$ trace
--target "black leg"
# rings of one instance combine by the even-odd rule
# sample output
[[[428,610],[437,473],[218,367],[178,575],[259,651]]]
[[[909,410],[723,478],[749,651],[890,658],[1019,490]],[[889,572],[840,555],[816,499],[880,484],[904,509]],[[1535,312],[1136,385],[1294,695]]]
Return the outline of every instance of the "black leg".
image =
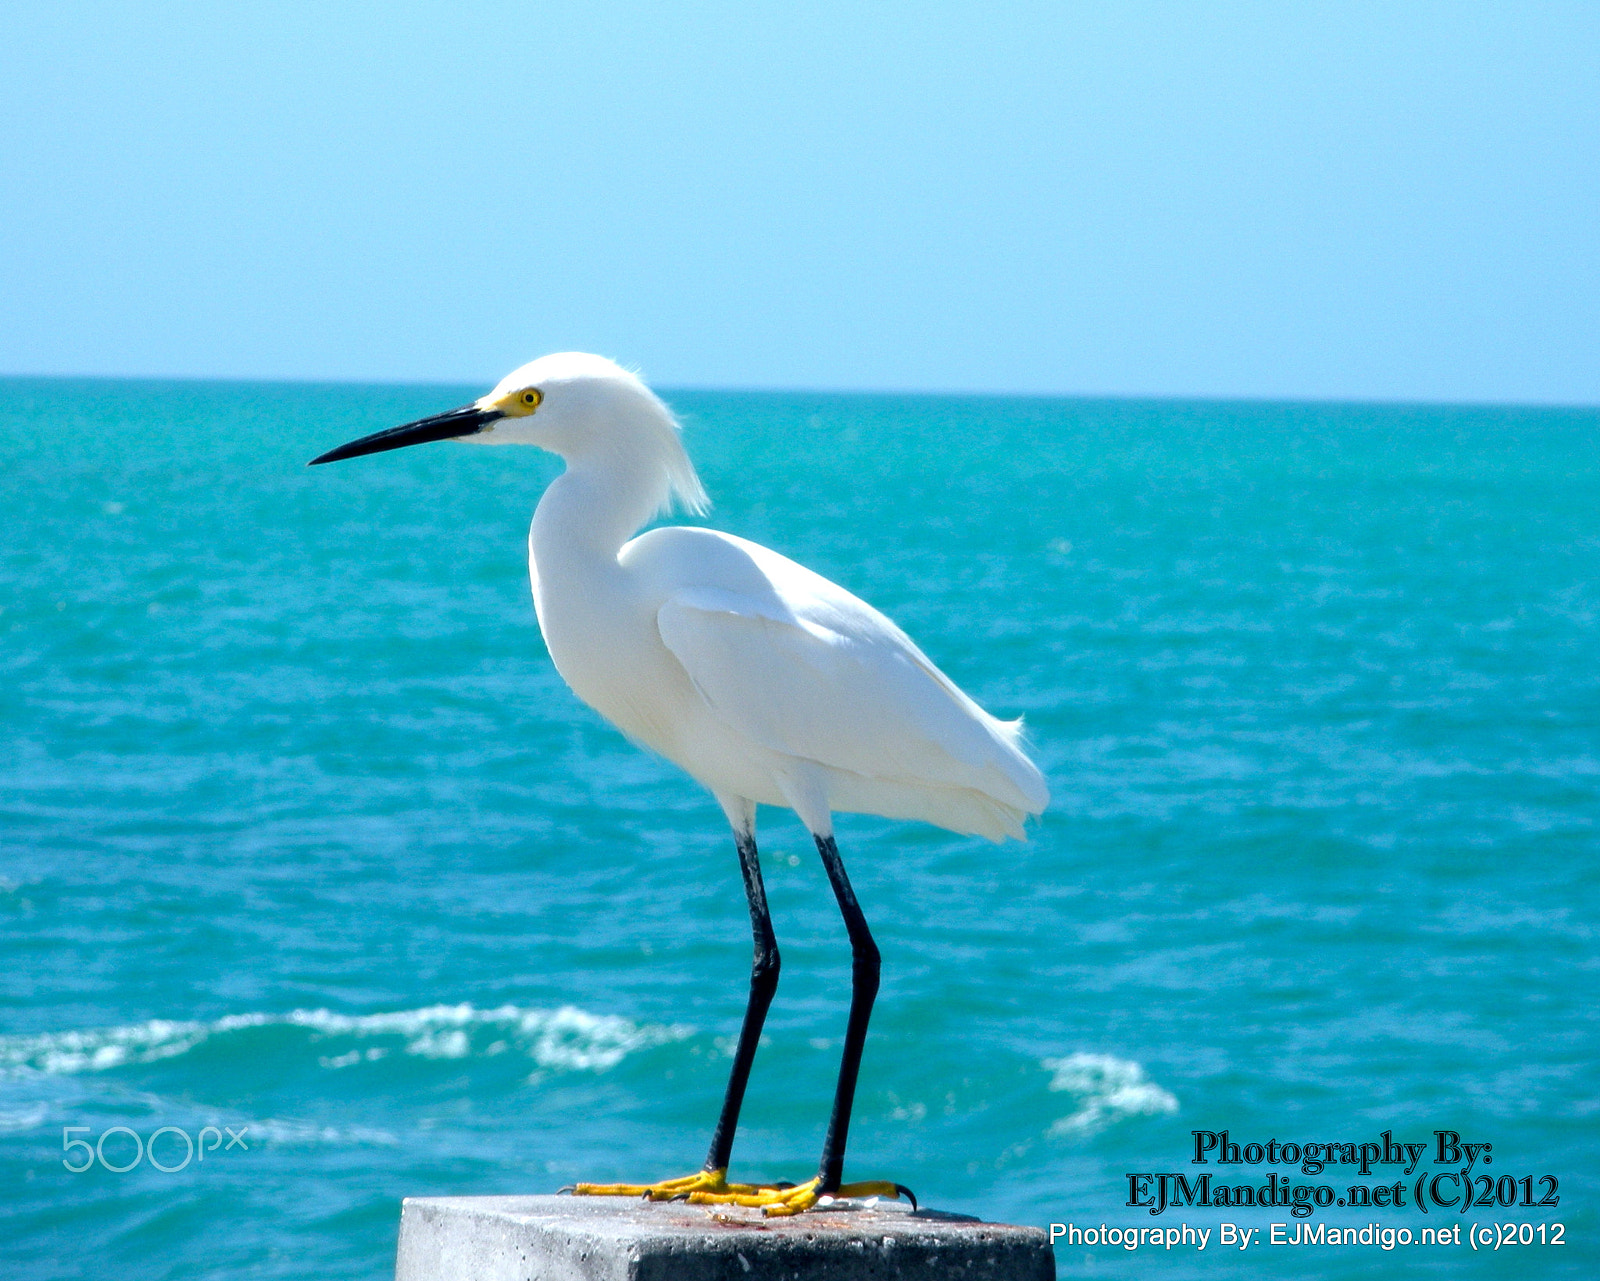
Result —
[[[833,1110],[825,1140],[819,1173],[821,1194],[828,1194],[840,1188],[849,1123],[870,1014],[879,987],[880,955],[855,897],[832,836],[814,838],[840,908],[852,946],[852,996]]]
[[[705,1165],[707,1172],[727,1169],[742,1104],[763,1024],[778,983],[780,968],[780,957],[768,909],[754,835],[735,834],[751,921],[754,949],[748,1002],[723,1105]]]

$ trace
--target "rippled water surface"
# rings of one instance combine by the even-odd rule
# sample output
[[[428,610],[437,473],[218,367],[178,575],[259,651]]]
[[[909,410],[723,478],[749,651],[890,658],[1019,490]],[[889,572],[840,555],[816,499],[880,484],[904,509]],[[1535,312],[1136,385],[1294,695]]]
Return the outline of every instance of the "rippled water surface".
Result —
[[[1292,1224],[1287,1210],[1129,1209],[1129,1172],[1195,1172],[1192,1130],[1228,1130],[1237,1142],[1431,1141],[1439,1128],[1493,1144],[1493,1173],[1559,1179],[1557,1209],[1319,1211],[1314,1221],[1420,1227],[1476,1220],[1565,1223],[1567,1246],[1472,1256],[1473,1275],[1593,1275],[1600,1267],[1596,918],[1600,915],[1600,414],[1571,411],[682,393],[671,397],[716,505],[711,522],[800,558],[888,611],[972,694],[998,714],[1024,714],[1056,799],[1027,845],[997,845],[866,817],[840,820],[840,844],[886,958],[852,1132],[851,1172],[905,1181],[934,1205],[1044,1225]],[[547,1191],[569,1181],[683,1174],[702,1160],[743,1004],[750,942],[733,848],[714,803],[579,706],[551,669],[531,614],[523,552],[527,518],[555,463],[533,451],[436,445],[307,471],[318,450],[463,399],[463,389],[7,381],[0,392],[0,1271],[9,1276],[376,1278],[389,1273],[401,1195]],[[820,1147],[848,998],[848,946],[812,849],[792,817],[767,813],[762,851],[785,964],[734,1159],[746,1176],[807,1178]],[[1061,1274],[1358,1276],[1467,1269],[1469,1251],[1262,1247],[1243,1256],[1058,1247]],[[63,1129],[93,1141],[121,1125],[172,1167],[207,1126],[201,1156],[173,1174],[154,1169],[119,1130],[85,1174],[63,1168]],[[1357,1183],[1348,1171],[1257,1165],[1227,1180]]]

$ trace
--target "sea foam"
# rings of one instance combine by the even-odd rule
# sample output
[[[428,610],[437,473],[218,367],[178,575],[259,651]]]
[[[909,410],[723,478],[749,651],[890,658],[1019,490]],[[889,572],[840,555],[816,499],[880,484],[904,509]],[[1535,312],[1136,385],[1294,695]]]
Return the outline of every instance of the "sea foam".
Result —
[[[227,1015],[211,1021],[153,1020],[107,1028],[0,1036],[0,1078],[103,1071],[180,1056],[209,1041],[259,1027],[307,1028],[320,1050],[326,1040],[396,1038],[406,1053],[429,1058],[458,1058],[520,1050],[543,1069],[604,1071],[635,1051],[688,1038],[693,1030],[683,1025],[637,1024],[621,1016],[598,1015],[570,1005],[548,1010],[505,1005],[483,1010],[466,1003],[433,1005],[410,1010],[353,1015],[321,1009]],[[318,1056],[323,1067],[342,1067],[383,1057],[389,1047],[374,1046]]]
[[[1078,1107],[1075,1112],[1054,1122],[1048,1132],[1051,1136],[1082,1135],[1093,1133],[1129,1116],[1169,1114],[1178,1111],[1178,1101],[1173,1094],[1148,1079],[1142,1066],[1136,1062],[1109,1055],[1079,1052],[1062,1058],[1042,1060],[1041,1066],[1054,1074],[1048,1088],[1052,1091],[1068,1092],[1077,1096]]]

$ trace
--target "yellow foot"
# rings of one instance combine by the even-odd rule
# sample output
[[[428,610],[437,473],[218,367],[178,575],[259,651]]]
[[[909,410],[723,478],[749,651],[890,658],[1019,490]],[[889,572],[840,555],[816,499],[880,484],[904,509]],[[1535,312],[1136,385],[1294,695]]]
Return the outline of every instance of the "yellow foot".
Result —
[[[790,1215],[799,1213],[817,1204],[820,1179],[814,1178],[805,1183],[788,1187],[768,1186],[754,1187],[731,1185],[725,1190],[699,1189],[688,1196],[689,1203],[705,1205],[729,1204],[762,1209],[769,1215]]]
[[[828,1195],[820,1194],[820,1177],[798,1185],[757,1185],[728,1183],[725,1170],[703,1171],[694,1174],[651,1184],[608,1184],[578,1183],[562,1190],[573,1195],[598,1196],[630,1196],[656,1201],[684,1200],[697,1205],[737,1205],[750,1208],[761,1208],[766,1216],[796,1216],[826,1200],[875,1197],[906,1198],[916,1210],[918,1201],[908,1188],[892,1182],[876,1181],[847,1184]]]
[[[687,1198],[691,1204],[731,1204],[762,1209],[765,1215],[775,1217],[797,1215],[828,1199],[844,1199],[881,1196],[895,1198],[903,1195],[917,1209],[916,1199],[910,1190],[892,1182],[876,1181],[843,1185],[831,1194],[821,1194],[821,1178],[814,1178],[804,1183],[786,1188],[774,1187],[746,1188],[731,1186],[726,1192],[708,1190],[691,1192]]]
[[[756,1185],[728,1184],[725,1170],[702,1170],[694,1174],[650,1184],[610,1184],[578,1183],[562,1190],[575,1195],[600,1196],[627,1196],[659,1201],[690,1199],[700,1195],[754,1195],[777,1189]]]

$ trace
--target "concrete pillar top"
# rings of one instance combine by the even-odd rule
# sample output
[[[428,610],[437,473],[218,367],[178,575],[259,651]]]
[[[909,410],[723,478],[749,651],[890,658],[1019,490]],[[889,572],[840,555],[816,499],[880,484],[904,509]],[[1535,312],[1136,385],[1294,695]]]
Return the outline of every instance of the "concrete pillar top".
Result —
[[[788,1218],[764,1218],[759,1211],[607,1197],[505,1196],[409,1198],[403,1203],[396,1281],[724,1281],[945,1281],[1054,1281],[1054,1259],[1045,1233],[1040,1229],[982,1222],[971,1217],[889,1202],[848,1202]]]

